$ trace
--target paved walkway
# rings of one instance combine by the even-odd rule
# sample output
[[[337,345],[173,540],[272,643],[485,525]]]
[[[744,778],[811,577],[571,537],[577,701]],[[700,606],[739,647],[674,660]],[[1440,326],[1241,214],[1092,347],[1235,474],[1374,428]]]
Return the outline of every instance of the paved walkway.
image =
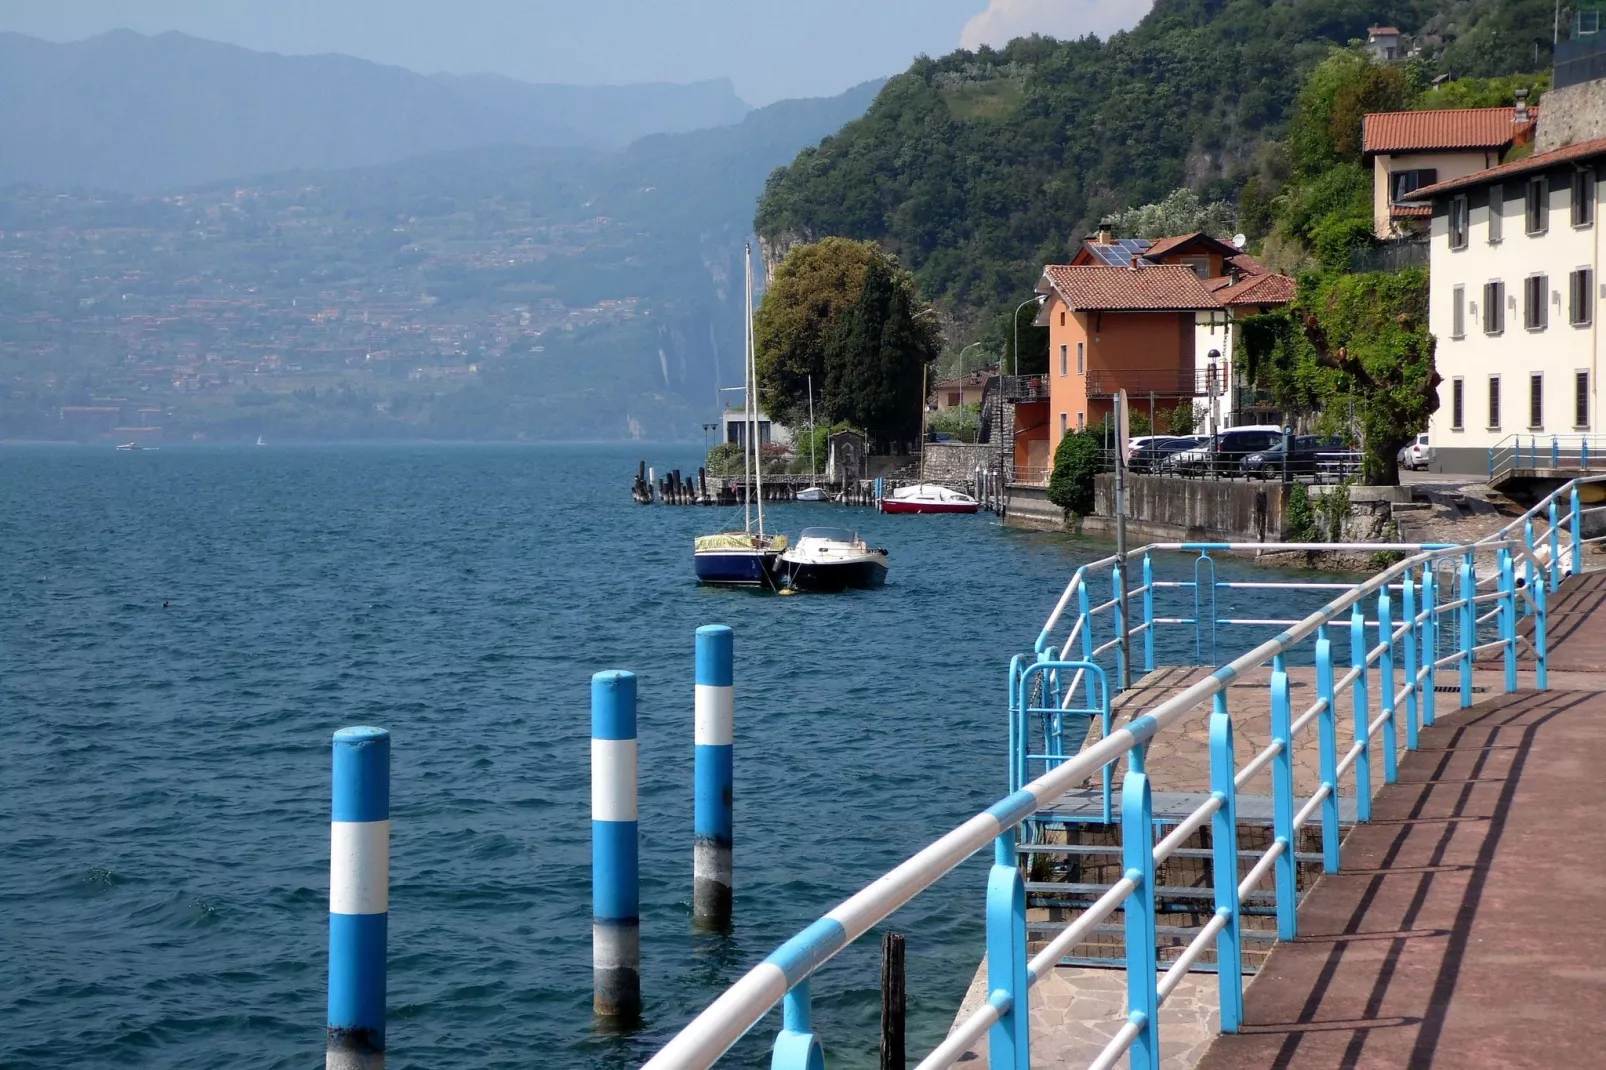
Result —
[[[1464,711],[1445,711],[1400,764],[1400,781],[1375,795],[1373,822],[1353,828],[1343,844],[1341,873],[1321,878],[1300,907],[1298,940],[1278,945],[1247,991],[1244,1032],[1214,1040],[1199,1069],[1334,1067],[1588,1067],[1606,1065],[1606,930],[1597,925],[1606,839],[1599,835],[1606,758],[1606,613],[1606,574],[1591,574],[1569,583],[1552,611],[1552,691],[1499,695]]]

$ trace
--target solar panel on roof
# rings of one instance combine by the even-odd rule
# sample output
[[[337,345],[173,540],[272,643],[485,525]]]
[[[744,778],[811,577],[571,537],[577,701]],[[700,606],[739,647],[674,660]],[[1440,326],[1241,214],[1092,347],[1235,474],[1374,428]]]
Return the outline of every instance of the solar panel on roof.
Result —
[[[1092,242],[1087,243],[1087,247],[1107,266],[1128,266],[1134,256],[1142,256],[1148,249],[1152,243],[1145,239],[1129,238],[1119,238],[1108,244],[1103,244]]]

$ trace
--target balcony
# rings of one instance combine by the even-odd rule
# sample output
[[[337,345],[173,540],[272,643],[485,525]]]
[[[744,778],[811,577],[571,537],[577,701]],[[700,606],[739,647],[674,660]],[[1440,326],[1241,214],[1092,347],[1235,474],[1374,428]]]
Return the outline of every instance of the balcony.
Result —
[[[1004,401],[1013,404],[1032,402],[1047,402],[1050,398],[1050,390],[1046,375],[1011,375],[1000,377]]]

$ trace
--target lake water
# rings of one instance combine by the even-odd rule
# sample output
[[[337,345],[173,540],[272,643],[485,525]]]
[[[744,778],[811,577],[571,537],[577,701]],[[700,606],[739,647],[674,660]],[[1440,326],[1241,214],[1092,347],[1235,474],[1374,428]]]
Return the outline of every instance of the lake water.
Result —
[[[380,724],[393,732],[388,1058],[392,1067],[630,1067],[775,946],[883,870],[1003,794],[1005,683],[1010,654],[1027,649],[1072,570],[1108,546],[999,528],[991,517],[900,517],[831,505],[775,506],[771,527],[844,522],[891,550],[889,583],[882,591],[786,598],[699,588],[691,581],[690,540],[730,518],[730,510],[635,506],[627,493],[637,458],[694,469],[700,451],[681,447],[398,447],[172,448],[130,455],[99,447],[0,450],[0,977],[0,1065],[14,1070],[69,1065],[314,1067],[322,1064],[325,1010],[330,732],[345,725]],[[627,1038],[594,1033],[590,1017],[589,675],[623,667],[640,675],[643,1031]],[[693,630],[709,622],[736,629],[736,925],[728,936],[690,931]],[[945,1031],[981,953],[986,851],[892,920],[908,936],[911,1054],[926,1052]],[[816,1022],[833,1066],[874,1065],[880,941],[866,940],[831,963],[814,982]],[[731,1056],[731,1065],[766,1065],[777,1014]],[[1187,660],[1192,635],[1166,641],[1161,660]]]

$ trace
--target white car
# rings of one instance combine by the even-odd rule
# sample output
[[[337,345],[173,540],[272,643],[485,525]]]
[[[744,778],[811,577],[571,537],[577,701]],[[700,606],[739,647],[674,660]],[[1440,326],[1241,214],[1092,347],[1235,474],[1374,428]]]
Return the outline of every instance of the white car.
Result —
[[[1397,459],[1399,465],[1414,471],[1427,469],[1434,460],[1434,449],[1429,443],[1429,437],[1425,432],[1416,436],[1414,440],[1399,451]]]

